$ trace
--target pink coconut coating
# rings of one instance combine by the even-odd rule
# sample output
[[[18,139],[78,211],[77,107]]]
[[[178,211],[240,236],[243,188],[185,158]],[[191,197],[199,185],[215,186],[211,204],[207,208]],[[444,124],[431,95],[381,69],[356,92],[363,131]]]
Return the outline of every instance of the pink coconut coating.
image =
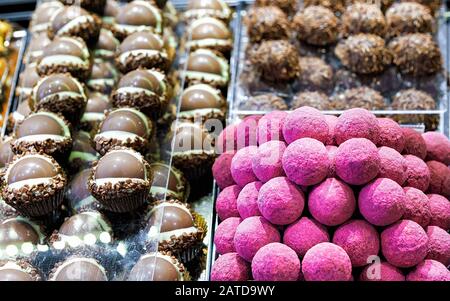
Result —
[[[386,146],[394,149],[400,153],[403,151],[406,141],[402,129],[398,123],[393,120],[389,118],[378,118],[378,124],[380,128],[378,143],[379,146]]]
[[[406,196],[401,186],[392,180],[385,178],[379,178],[368,184],[360,190],[358,201],[359,207],[361,213],[367,221],[374,225],[381,226],[385,226],[393,223],[399,220],[403,214],[403,207],[406,201]]]
[[[428,253],[426,258],[435,260],[440,262],[446,266],[450,266],[450,234],[441,228],[436,226],[427,226],[428,246]]]
[[[216,182],[220,189],[223,189],[227,187],[235,184],[231,174],[231,162],[236,152],[234,151],[228,151],[228,152],[221,154],[215,161],[212,167],[212,172]]]
[[[280,234],[278,230],[264,218],[259,216],[245,218],[237,228],[234,239],[235,248],[237,253],[243,258],[249,262],[251,262],[257,251],[262,247],[273,242],[280,242]]]
[[[241,188],[237,185],[233,185],[227,187],[219,193],[216,202],[216,211],[221,221],[223,221],[230,217],[240,217],[239,213],[237,209],[237,198],[241,190]]]
[[[352,276],[352,267],[350,259],[344,249],[334,244],[326,242],[324,242],[314,246],[306,252],[302,262],[302,272],[306,281],[349,281]]]
[[[237,208],[240,215],[243,219],[253,216],[261,216],[258,206],[257,202],[259,191],[263,183],[258,181],[247,184],[248,185],[244,186],[239,195],[237,199]]]
[[[326,227],[322,225],[318,222],[311,218],[305,217],[301,217],[299,220],[288,226],[288,227],[284,232],[283,239],[283,243],[292,248],[296,252],[299,257],[303,257],[308,250],[312,247],[320,243],[325,242],[329,242],[330,240]]]
[[[435,160],[443,163],[446,165],[450,165],[450,142],[448,138],[444,135],[440,133],[436,132],[428,132],[421,134],[424,139],[427,147],[427,153],[426,160],[428,161]]]
[[[259,146],[256,154],[252,160],[252,165],[253,171],[257,178],[262,182],[266,182],[273,178],[281,176],[285,176],[282,164],[282,157],[286,148],[285,142],[281,141],[274,141],[276,140],[264,143]]]
[[[251,266],[253,278],[256,281],[296,281],[298,280],[301,268],[300,260],[294,250],[283,244],[279,243],[270,243],[258,250],[252,261]]]
[[[411,155],[405,155],[407,170],[406,169],[407,178],[404,184],[404,186],[414,187],[423,191],[427,190],[429,186],[431,178],[430,172],[425,162],[421,159],[415,156]]]
[[[441,263],[435,260],[427,259],[422,262],[415,267],[406,277],[406,281],[450,281],[450,271]]]
[[[318,110],[310,107],[304,106],[306,107],[301,107],[293,111],[285,118],[283,126],[283,136],[288,144],[292,143],[296,140],[303,138],[312,138],[318,140],[323,143],[327,141],[329,137],[329,131],[328,124],[323,114]]]
[[[237,184],[243,187],[247,184],[258,180],[255,175],[252,168],[252,161],[257,152],[258,148],[257,146],[249,146],[238,150],[232,160],[231,165],[231,173],[234,180]]]
[[[450,230],[450,201],[446,198],[440,195],[436,194],[428,194],[430,210],[431,212],[431,220],[429,224],[431,226],[437,226],[447,231]]]
[[[329,166],[330,164],[327,151],[323,143],[311,138],[302,138],[291,143],[286,149],[283,155],[282,160],[283,169],[290,180],[299,185],[308,186],[317,184],[327,177],[329,170]]]
[[[251,145],[257,145],[257,137],[258,121],[263,116],[257,115],[253,116],[248,116],[243,119],[237,126],[237,146],[238,150]]]
[[[378,176],[384,178],[388,178],[397,182],[400,186],[406,181],[407,175],[406,170],[407,172],[407,167],[406,160],[399,152],[394,149],[389,147],[384,146],[377,149],[380,157],[380,170]]]
[[[222,254],[230,253],[235,252],[234,241],[234,235],[239,224],[241,223],[242,219],[238,217],[230,217],[225,220],[218,225],[215,231],[214,238],[214,245],[215,243],[217,253]]]
[[[277,177],[264,184],[260,189],[258,197],[258,208],[262,215],[271,223],[277,225],[287,225],[298,219],[301,215],[304,209],[305,199],[303,192],[293,183],[287,177]]]
[[[425,141],[420,133],[413,129],[409,128],[402,128],[403,134],[405,138],[405,146],[403,151],[402,154],[407,154],[414,155],[424,160],[427,154],[427,147]]]
[[[404,207],[403,219],[411,220],[417,223],[424,228],[430,223],[431,218],[431,214],[428,197],[421,191],[416,188],[410,187],[405,187],[404,190],[406,197]]]
[[[334,226],[339,225],[350,219],[355,209],[356,201],[352,189],[346,184],[340,180],[335,178],[328,178],[320,184],[314,187],[309,194],[308,207],[311,214],[316,220],[325,225],[330,226]]]
[[[380,165],[380,159],[377,148],[373,142],[363,138],[353,138],[342,143],[339,147],[335,156],[335,166],[337,175],[345,182],[352,185],[362,185],[367,183],[376,177],[379,171]]]
[[[405,277],[400,269],[392,265],[387,262],[382,262],[380,263],[374,263],[368,266],[361,272],[360,277],[360,281],[405,281]]]
[[[326,148],[328,152],[328,156],[330,164],[329,167],[328,177],[336,177],[335,158],[338,148],[337,146],[331,145],[327,145]]]
[[[338,117],[333,115],[325,115],[325,119],[327,123],[329,128],[329,132],[327,141],[324,143],[327,145],[336,145],[334,134],[334,129],[337,123],[338,119]]]
[[[226,126],[225,128],[219,135],[217,138],[216,143],[216,152],[219,154],[229,151],[237,150],[237,125],[233,124]]]
[[[219,256],[212,266],[211,277],[211,281],[246,281],[250,279],[250,265],[236,253],[228,253],[223,255]]]
[[[410,220],[401,220],[385,229],[381,234],[381,246],[383,255],[389,263],[400,268],[413,267],[422,261],[427,256],[427,250],[428,238],[426,233],[420,225]]]
[[[367,110],[359,108],[354,108],[346,111],[339,117],[334,129],[334,135],[337,146],[348,140],[354,138],[365,138],[371,141],[375,144],[377,143],[380,131],[377,118],[372,113]]]
[[[349,256],[353,266],[356,267],[364,266],[371,262],[373,256],[377,256],[379,252],[380,246],[379,235],[375,228],[367,222],[363,220],[352,220],[342,225],[335,231],[332,242],[337,245],[343,248]]]
[[[432,193],[439,194],[444,196],[450,199],[450,168],[440,162],[436,161],[429,161],[426,163],[430,172],[430,184],[427,192]]]
[[[268,113],[261,118],[258,122],[258,131],[257,133],[259,146],[260,145],[268,141],[276,140],[284,141],[282,129],[284,120],[289,113],[282,111],[274,111],[269,113]]]

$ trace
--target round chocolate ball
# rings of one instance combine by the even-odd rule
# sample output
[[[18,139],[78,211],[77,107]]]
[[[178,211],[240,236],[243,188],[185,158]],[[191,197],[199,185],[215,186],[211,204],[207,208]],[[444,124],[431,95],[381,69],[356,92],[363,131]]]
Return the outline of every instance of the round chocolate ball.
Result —
[[[116,24],[114,29],[121,33],[117,35],[122,38],[129,34],[133,32],[142,30],[142,28],[149,29],[153,29],[157,32],[161,32],[161,22],[162,18],[159,9],[149,2],[141,1],[133,1],[120,8],[116,16]]]
[[[209,74],[222,75],[222,67],[219,60],[213,55],[197,52],[195,52],[188,56],[187,66],[187,70],[191,72],[198,72],[205,73]]]
[[[16,139],[19,139],[31,136],[38,135],[43,135],[66,136],[66,130],[63,125],[63,121],[58,116],[54,114],[46,113],[40,112],[42,113],[35,113],[30,115],[26,118],[16,127],[15,134]]]
[[[76,212],[80,212],[86,208],[93,209],[98,209],[99,205],[97,201],[92,196],[88,188],[88,181],[91,173],[91,169],[84,169],[84,170],[76,174],[72,179],[68,186],[66,193],[66,197],[69,205],[72,210]]]
[[[154,162],[150,166],[153,172],[153,180],[152,184],[151,193],[154,193],[156,198],[163,196],[160,193],[162,188],[165,192],[167,197],[173,197],[181,201],[185,201],[189,194],[189,185],[184,178],[181,172],[170,167],[166,164],[158,162]]]
[[[132,109],[118,109],[108,114],[105,119],[101,124],[99,133],[103,133],[111,131],[115,131],[131,133],[143,138],[148,138],[149,134],[148,126],[145,121],[136,110]]]
[[[41,102],[45,101],[47,97],[61,93],[74,93],[84,95],[84,91],[82,86],[79,81],[72,77],[65,74],[53,74],[44,78],[34,87],[33,92],[33,96],[34,104],[37,105]]]
[[[213,18],[209,17],[205,17],[195,21],[189,26],[190,41],[185,45],[192,50],[199,48],[206,48],[215,49],[221,52],[228,52],[232,47],[231,33],[229,29],[225,23],[220,20]]]
[[[32,15],[30,25],[30,29],[34,32],[45,32],[49,25],[50,19],[55,12],[64,6],[58,1],[49,1],[47,2],[43,2],[38,5]]]
[[[374,34],[383,37],[386,33],[386,21],[384,15],[379,6],[375,4],[363,3],[355,3],[352,5],[347,7],[346,11],[342,16],[342,26],[341,28],[343,36],[348,36],[360,33]]]
[[[409,33],[432,33],[434,26],[434,19],[429,8],[419,3],[413,2],[405,2],[401,3],[396,3],[389,8],[386,12],[386,17],[388,28],[388,32],[391,37],[398,36]]]
[[[251,42],[254,43],[259,43],[265,40],[289,39],[291,32],[289,21],[285,13],[279,8],[275,6],[265,6],[263,7],[255,7],[249,10],[248,14],[245,20],[247,27],[247,33]]]
[[[118,150],[109,152],[102,157],[98,162],[95,171],[94,178],[97,179],[123,178],[128,179],[146,179],[146,172],[145,167],[143,161],[136,156],[133,151],[125,150]]]
[[[143,70],[134,70],[124,75],[120,80],[117,86],[117,89],[136,88],[144,89],[152,92],[160,96],[162,95],[163,91],[161,86],[161,82],[154,73]]]
[[[164,255],[160,253],[151,253],[142,256],[137,262],[131,270],[127,280],[132,281],[178,281],[183,280],[183,276],[177,264],[179,264],[175,259],[167,255]]]
[[[180,111],[188,111],[200,109],[205,109],[209,108],[214,109],[221,109],[223,105],[223,99],[221,95],[220,91],[215,89],[210,86],[203,84],[198,84],[189,87],[182,92],[181,98]]]
[[[175,137],[174,152],[180,152],[194,150],[210,150],[213,148],[212,139],[210,135],[206,131],[200,127],[196,125],[188,123],[184,123],[179,125],[175,133]],[[169,141],[173,141],[170,138]]]
[[[330,9],[334,12],[343,12],[345,8],[348,1],[346,0],[304,0],[303,3],[305,7],[312,6],[319,6],[317,5],[323,6]]]

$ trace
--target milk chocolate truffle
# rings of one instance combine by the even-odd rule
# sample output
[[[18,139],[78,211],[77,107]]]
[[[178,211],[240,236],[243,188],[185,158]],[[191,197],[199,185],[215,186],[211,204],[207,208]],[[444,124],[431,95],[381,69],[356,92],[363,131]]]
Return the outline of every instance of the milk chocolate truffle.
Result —
[[[147,115],[153,118],[159,117],[168,104],[168,99],[169,87],[164,73],[156,70],[150,70],[138,69],[128,73],[121,78],[116,89],[111,96],[112,103],[114,107],[133,107],[138,109]]]
[[[139,68],[145,68],[149,69],[154,68],[158,68],[162,70],[167,70],[170,66],[170,62],[168,58],[168,55],[164,47],[164,42],[161,36],[149,31],[142,31],[131,34],[123,40],[119,47],[116,60],[116,64],[122,73],[126,73]]]
[[[72,174],[77,172],[82,169],[87,168],[92,166],[93,162],[99,158],[99,155],[93,147],[92,148],[91,139],[89,133],[82,131],[78,131],[73,133],[72,137],[73,139],[73,146],[70,153],[68,163],[68,169]]]
[[[412,33],[432,33],[434,26],[434,19],[429,8],[419,3],[411,2],[405,2],[401,3],[396,3],[389,8],[386,12],[386,17],[389,35],[391,37],[399,36],[403,34]]]
[[[79,79],[83,80],[88,78],[91,68],[89,51],[83,40],[72,37],[57,37],[43,49],[41,58],[37,63],[37,71],[40,76],[50,75],[56,73],[63,73],[67,72]]]
[[[104,267],[94,258],[77,256],[73,256],[63,261],[56,263],[50,273],[48,281],[109,281]]]
[[[42,152],[57,157],[63,157],[72,148],[72,140],[70,130],[67,121],[64,120],[62,116],[48,112],[39,112],[31,114],[22,121],[16,126],[14,134],[15,141],[12,145],[13,150],[17,155],[29,151],[33,151]]]
[[[91,14],[84,9],[77,6],[65,6],[54,13],[50,19],[51,24],[48,29],[48,34],[51,39],[58,36],[69,36],[78,37],[84,40],[89,45],[95,45],[98,39],[101,27],[101,20],[96,14]]]
[[[95,131],[97,130],[99,125],[105,118],[105,112],[112,108],[112,104],[110,100],[107,95],[99,92],[92,92],[88,94],[88,98],[84,114],[82,115],[80,127],[84,130],[88,132]]]
[[[140,257],[129,273],[128,277],[128,281],[189,281],[190,279],[189,272],[185,268],[182,263],[179,262],[176,257],[167,252],[155,252],[151,253],[148,253]]]
[[[191,20],[198,19],[202,17],[213,17],[221,20],[227,23],[231,17],[231,11],[228,5],[222,0],[189,0],[187,9],[184,13],[184,19]]]
[[[287,102],[282,98],[274,94],[266,93],[268,94],[264,94],[253,96],[247,99],[242,99],[239,105],[240,110],[261,111],[288,110]]]
[[[311,107],[315,108],[319,110],[330,110],[330,103],[331,105],[329,98],[326,94],[319,92],[310,92],[306,91],[308,92],[301,92],[295,95],[292,101],[292,109],[296,109],[305,106]]]
[[[346,90],[343,92],[334,96],[332,100],[332,105],[334,109],[341,110],[349,109],[354,108],[361,108],[369,110],[381,110],[386,109],[386,104],[382,95],[377,91],[367,87],[363,86],[364,87],[355,88]]]
[[[358,35],[353,35],[340,42],[335,49],[335,53],[343,65],[352,71],[359,74],[370,74],[379,73],[385,70],[385,68],[391,64],[392,60],[392,55],[385,45],[385,41],[379,36],[371,34],[356,34]]]
[[[38,32],[44,32],[46,33],[50,24],[50,20],[52,16],[55,12],[63,7],[62,3],[58,1],[50,1],[44,2],[39,4],[36,8],[32,15],[30,23],[30,28],[33,33]]]
[[[196,84],[184,89],[180,98],[180,111],[178,116],[182,119],[194,122],[201,120],[203,122],[209,119],[217,119],[223,122],[225,118],[225,109],[226,103],[220,91],[206,84]]]
[[[257,7],[250,9],[245,20],[247,27],[247,33],[249,38],[252,43],[258,43],[267,40],[274,40],[289,39],[291,32],[289,21],[285,13],[277,7],[273,6],[268,6],[266,7]]]
[[[414,33],[416,34],[408,34],[395,39],[389,43],[389,48],[393,54],[393,62],[401,73],[414,76],[432,75],[437,73],[442,70],[443,61],[439,47],[430,34]]]
[[[87,10],[95,13],[101,15],[103,14],[104,8],[106,4],[106,0],[58,0],[61,2],[66,5],[70,5],[79,6]]]
[[[100,205],[98,201],[92,196],[88,188],[88,183],[89,177],[91,172],[89,168],[81,171],[74,176],[73,177],[68,186],[65,196],[68,202],[68,204],[73,214],[81,213],[87,210],[96,210],[100,209]]]
[[[130,149],[122,148],[124,149],[114,149],[105,154],[93,167],[89,181],[88,187],[92,194],[101,204],[106,209],[113,212],[130,212],[140,207],[147,201],[151,184],[153,179],[153,173],[149,165],[144,159],[142,155]]]
[[[339,20],[331,10],[322,6],[309,6],[297,14],[296,15],[293,20],[293,27],[297,34],[298,39],[312,45],[319,46],[324,46],[332,44],[336,42],[338,38],[339,24]]]
[[[162,31],[162,15],[159,9],[149,1],[135,0],[121,7],[116,16],[116,20],[111,29],[115,36],[120,40],[122,40],[130,34],[141,31],[151,31],[161,35]]]
[[[120,146],[129,147],[135,150],[144,152],[148,147],[149,140],[152,135],[153,127],[149,119],[142,113],[135,109],[129,108],[122,108],[120,109],[116,109],[108,113],[102,123],[101,123],[98,131],[94,138],[95,148],[101,155],[103,155],[115,146]]]
[[[225,23],[221,20],[210,17],[206,17],[193,21],[190,25],[187,32],[187,41],[185,47],[191,51],[195,50],[199,48],[206,48],[218,51],[226,55],[231,51],[233,44],[231,37],[231,33],[229,29]]]
[[[42,216],[47,214],[58,208],[63,200],[64,189],[67,182],[66,176],[59,165],[54,159],[47,155],[35,153],[28,153],[21,156],[17,156],[7,167],[4,178],[2,181],[2,197],[7,204],[13,207],[21,214],[27,216]]]
[[[34,33],[31,38],[27,48],[24,60],[24,63],[28,64],[37,62],[37,61],[41,59],[43,52],[44,48],[49,44],[51,43],[51,40],[50,40],[45,32],[41,32],[39,33]]]
[[[301,72],[298,79],[301,91],[302,90],[317,91],[321,91],[325,92],[330,91],[333,87],[333,71],[332,67],[323,60],[319,58],[313,57],[301,57],[299,63],[300,61],[300,66]]]
[[[180,200],[178,201],[186,202],[189,196],[190,191],[190,187],[189,183],[186,179],[181,171],[173,167],[169,167],[168,165],[161,162],[155,162],[150,165],[154,175],[152,185],[150,191],[152,198],[156,200],[173,199]]]
[[[264,81],[276,83],[279,82],[288,82],[298,77],[300,73],[299,55],[295,47],[287,41],[280,40],[263,41],[256,50],[251,53],[250,59],[250,63],[254,65],[254,67]]]
[[[347,7],[346,11],[342,16],[342,25],[341,30],[344,37],[360,33],[374,34],[383,37],[385,36],[387,27],[386,22],[384,15],[379,6],[375,4],[363,3],[355,3],[352,5]]]
[[[23,255],[23,245],[31,245],[32,251],[39,244],[43,244],[45,237],[41,227],[35,223],[24,217],[17,216],[15,217],[8,218],[0,222],[0,250],[5,251],[8,246],[14,246],[16,249],[18,254]]]
[[[87,81],[87,86],[90,90],[100,92],[109,95],[115,86],[118,80],[119,76],[118,72],[115,67],[113,63],[100,59],[95,59],[94,62],[89,79]]]
[[[274,6],[278,7],[282,10],[288,15],[292,14],[297,10],[298,6],[298,1],[296,0],[256,0],[254,4],[256,6],[261,7],[270,6]]]
[[[16,89],[16,95],[22,100],[26,100],[31,96],[33,87],[34,87],[39,80],[40,78],[39,74],[37,72],[36,67],[36,63],[29,63],[31,64],[27,64],[25,68],[21,73],[19,77],[18,87]]]
[[[220,53],[207,49],[198,49],[192,52],[191,52],[187,60],[187,67],[185,75],[188,85],[192,84],[201,83],[209,84],[214,87],[223,88],[228,85],[229,77],[229,66],[228,62]]]
[[[0,282],[5,281],[38,281],[42,280],[38,270],[28,262],[25,260],[0,260]]]
[[[120,42],[116,39],[111,31],[105,28],[102,28],[99,35],[99,38],[96,45],[94,49],[94,57],[110,60],[114,58],[116,54],[118,48],[120,44]]]
[[[330,9],[334,12],[343,12],[345,9],[347,2],[347,0],[304,0],[303,2],[305,7],[312,6],[319,6],[317,5],[323,6]]]
[[[0,140],[0,170],[3,170],[8,163],[12,161],[14,154],[12,150],[12,148],[13,138],[7,136]]]

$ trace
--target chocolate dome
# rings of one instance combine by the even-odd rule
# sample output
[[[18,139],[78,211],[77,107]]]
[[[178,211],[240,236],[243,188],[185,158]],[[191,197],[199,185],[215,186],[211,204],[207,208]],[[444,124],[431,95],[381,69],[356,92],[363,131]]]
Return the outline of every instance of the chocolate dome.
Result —
[[[45,78],[39,82],[37,87],[35,87],[34,98],[35,101],[38,102],[42,100],[46,97],[60,92],[74,92],[78,93],[83,94],[84,92],[80,83],[74,78],[67,74],[52,74]]]
[[[148,130],[144,120],[142,118],[135,110],[131,109],[119,109],[114,111],[107,115],[105,119],[101,125],[100,132],[115,131],[120,131],[132,133],[144,138],[148,137]]]
[[[149,2],[139,1],[134,1],[127,4],[120,9],[116,16],[116,21],[118,24],[122,24],[138,26],[142,25],[154,27],[157,27],[159,21],[157,16],[155,14],[158,10],[157,8],[152,6]]]
[[[168,165],[161,163],[152,163],[151,168],[153,172],[153,178],[152,187],[159,187],[166,188],[166,184],[167,185],[167,189],[172,190],[170,191],[178,192],[178,187],[179,181],[175,173]]]
[[[28,136],[37,135],[53,135],[64,136],[65,132],[63,127],[56,118],[59,118],[55,115],[51,115],[48,113],[35,113],[25,118],[16,128],[15,134],[17,139]]]
[[[1,168],[5,167],[7,163],[9,163],[12,159],[14,155],[14,154],[12,151],[11,145],[13,141],[11,138],[5,138],[7,139],[3,139],[0,143],[0,168]]]
[[[158,36],[150,32],[146,31],[142,31],[140,32],[136,32],[130,35],[126,38],[124,40],[120,45],[119,49],[120,53],[122,53],[135,50],[146,49],[161,51],[163,50],[163,43],[162,39]]]
[[[224,8],[219,0],[190,0],[188,4],[188,10],[193,9],[208,9],[221,10]]]
[[[92,195],[88,189],[88,180],[90,175],[91,169],[85,169],[74,176],[68,186],[66,194],[67,198],[71,204],[72,207],[74,207],[74,204],[85,199]]]
[[[29,274],[22,270],[17,269],[12,267],[10,268],[6,268],[2,267],[1,269],[0,267],[0,281],[33,281],[32,277]]]
[[[13,218],[3,221],[0,225],[0,248],[3,249],[9,245],[14,245],[20,248],[23,243],[30,243],[34,245],[39,244],[41,239],[40,235],[33,226],[19,218]]]
[[[177,281],[181,280],[177,267],[164,256],[157,255],[152,253],[147,255],[142,256],[131,270],[128,280],[133,281]]]
[[[223,106],[218,96],[217,98],[217,94],[220,93],[213,88],[209,86],[200,84],[192,86],[184,90],[181,96],[181,111],[186,111],[198,109],[211,108],[215,108],[219,109]]]
[[[217,58],[211,55],[205,53],[195,52],[190,54],[188,59],[187,66],[187,70],[190,71],[209,73],[220,75],[222,74],[222,68]]]
[[[161,221],[160,232],[167,232],[180,229],[184,229],[189,228],[194,226],[194,221],[192,216],[188,210],[181,207],[183,205],[167,204],[159,205],[153,210],[148,223],[149,227],[150,226],[156,225],[159,220]],[[163,215],[161,220],[161,215]]]
[[[112,233],[111,229],[108,225],[108,223],[100,213],[95,211],[86,211],[72,216],[66,220],[64,222],[59,229],[58,234],[62,235],[71,236],[76,236],[82,239],[87,234],[92,233],[98,237],[101,233],[106,232],[111,235]]]
[[[193,150],[209,150],[212,146],[210,139],[210,137],[206,131],[195,125],[191,125],[186,123],[187,124],[183,124],[177,128],[175,136],[175,140],[174,151],[177,152],[181,152]]]
[[[81,16],[86,16],[90,14],[84,9],[78,6],[74,5],[75,6],[65,6],[53,15],[51,20],[52,24],[51,25],[53,32],[57,32],[61,29],[68,23],[73,20]]]
[[[129,151],[111,151],[102,157],[98,162],[95,172],[95,179],[114,178],[146,179],[145,168],[144,163],[140,160],[133,154]]]
[[[98,263],[95,259],[87,258],[73,258],[65,261],[58,267],[51,278],[51,280],[56,281],[108,281],[104,270]]]
[[[83,41],[68,37],[57,37],[43,49],[43,57],[53,56],[58,55],[68,55],[78,57],[84,60],[87,59],[88,54],[86,51],[86,46]]]
[[[40,77],[37,72],[36,69],[36,65],[34,64],[28,64],[24,70],[20,75],[19,81],[18,86],[19,84],[19,88],[25,88],[32,89],[36,84],[39,81]]]
[[[42,156],[36,155],[26,155],[26,156],[14,162],[7,171],[8,176],[7,181],[9,185],[20,181],[33,179],[46,178],[50,178],[55,176],[58,174],[58,170],[56,166],[46,158]]]
[[[107,96],[103,94],[98,92],[93,92],[95,93],[90,93],[89,96],[86,107],[85,112],[86,113],[91,113],[89,112],[98,113],[104,113],[104,111],[109,109],[112,107],[110,102]]]
[[[64,7],[63,6],[59,1],[52,1],[50,2],[45,2],[37,6],[32,16],[32,22],[31,20],[33,30],[46,30],[46,28],[41,28],[43,25],[48,24],[53,14],[58,10]]]
[[[104,61],[100,59],[96,59],[92,67],[91,75],[90,76],[90,80],[95,79],[111,79],[115,80],[117,77],[117,73],[115,69],[115,67],[112,63],[108,61]]]
[[[163,91],[162,91],[161,87],[160,82],[156,76],[149,71],[141,70],[135,70],[128,73],[121,78],[118,84],[118,88],[133,87],[140,88],[152,91],[158,95],[161,95]]]
[[[119,45],[119,41],[115,38],[111,31],[110,31],[106,29],[102,28],[100,32],[99,38],[97,43],[96,46],[96,50],[106,50],[111,52],[115,52],[117,49]]]
[[[217,19],[213,18],[204,18],[196,21],[192,24],[191,29],[191,36],[192,40],[213,39],[230,39],[231,34],[226,25],[221,21]]]

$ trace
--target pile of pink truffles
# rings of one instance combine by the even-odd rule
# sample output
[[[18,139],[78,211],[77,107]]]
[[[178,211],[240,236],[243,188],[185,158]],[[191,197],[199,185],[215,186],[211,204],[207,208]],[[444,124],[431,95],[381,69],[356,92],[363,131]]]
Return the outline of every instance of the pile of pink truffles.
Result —
[[[338,117],[325,115],[313,108],[302,107],[288,113],[277,111],[261,116],[250,116],[235,124],[228,126],[219,136],[216,144],[221,154],[214,163],[212,171],[220,191],[214,206],[220,222],[214,234],[214,241],[217,257],[211,271],[212,281],[450,281],[450,140],[439,132],[420,133],[410,128],[404,128],[391,119],[378,117],[364,109],[349,109]]]

